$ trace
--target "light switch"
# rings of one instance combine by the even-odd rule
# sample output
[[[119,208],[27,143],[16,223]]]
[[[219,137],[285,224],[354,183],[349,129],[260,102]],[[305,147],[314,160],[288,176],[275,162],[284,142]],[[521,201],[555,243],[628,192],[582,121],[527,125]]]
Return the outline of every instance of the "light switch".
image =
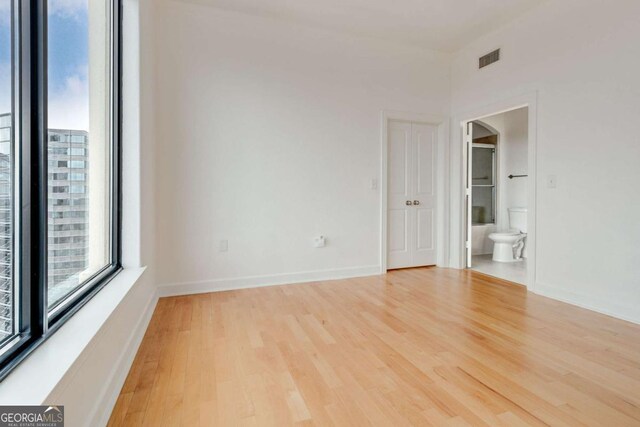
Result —
[[[557,188],[557,179],[556,175],[548,175],[547,180],[547,186],[548,188],[553,189]]]
[[[378,180],[374,178],[375,179],[371,179],[370,186],[371,190],[377,190],[378,188]]]
[[[219,245],[219,251],[222,252],[227,252],[228,250],[228,240],[224,239],[226,240],[220,240]]]

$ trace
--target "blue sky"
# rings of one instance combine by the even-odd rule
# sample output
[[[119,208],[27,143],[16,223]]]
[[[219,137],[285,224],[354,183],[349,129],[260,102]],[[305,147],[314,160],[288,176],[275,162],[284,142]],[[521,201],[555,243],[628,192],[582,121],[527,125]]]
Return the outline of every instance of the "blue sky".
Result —
[[[88,27],[88,0],[48,0],[49,14],[49,124],[49,128],[79,129],[88,130]],[[8,112],[10,105],[10,49],[10,0],[0,0],[0,113]]]
[[[10,4],[9,0],[0,0],[0,114],[3,113],[8,112],[10,107],[10,89],[9,82],[11,77],[9,65],[10,53],[10,29],[9,25],[10,8]]]

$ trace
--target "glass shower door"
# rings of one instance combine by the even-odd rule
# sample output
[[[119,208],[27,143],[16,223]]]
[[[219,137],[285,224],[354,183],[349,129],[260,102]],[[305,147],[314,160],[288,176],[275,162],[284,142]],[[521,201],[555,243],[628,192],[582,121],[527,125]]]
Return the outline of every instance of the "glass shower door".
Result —
[[[496,157],[495,146],[486,144],[474,144],[472,148],[473,152],[472,157],[472,225],[494,224],[496,220]]]

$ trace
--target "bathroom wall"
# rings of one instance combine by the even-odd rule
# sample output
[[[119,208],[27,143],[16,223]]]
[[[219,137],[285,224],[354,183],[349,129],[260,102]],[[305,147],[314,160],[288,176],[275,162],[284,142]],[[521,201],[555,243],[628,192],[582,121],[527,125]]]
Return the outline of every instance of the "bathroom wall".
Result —
[[[476,123],[473,123],[473,135],[474,139],[481,138],[493,135],[493,133],[485,127],[480,125]]]

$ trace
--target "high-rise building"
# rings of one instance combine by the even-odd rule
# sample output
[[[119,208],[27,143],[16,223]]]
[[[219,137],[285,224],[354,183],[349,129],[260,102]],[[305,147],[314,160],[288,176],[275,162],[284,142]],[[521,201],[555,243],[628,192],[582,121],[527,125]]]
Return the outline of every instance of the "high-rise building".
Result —
[[[50,306],[80,284],[79,274],[87,268],[88,264],[88,177],[88,136],[87,131],[50,129],[48,134],[48,297]]]
[[[79,274],[88,267],[88,193],[87,189],[88,173],[88,136],[87,131],[54,129],[48,131],[48,294],[50,306],[80,284]],[[11,114],[1,114],[0,119],[0,340],[11,333],[13,290],[12,282],[13,210],[13,178],[11,144]]]
[[[11,114],[2,114],[0,118],[0,342],[12,333],[13,298],[12,275],[12,249],[13,243],[12,228],[12,217],[13,211],[12,190],[11,133]]]

